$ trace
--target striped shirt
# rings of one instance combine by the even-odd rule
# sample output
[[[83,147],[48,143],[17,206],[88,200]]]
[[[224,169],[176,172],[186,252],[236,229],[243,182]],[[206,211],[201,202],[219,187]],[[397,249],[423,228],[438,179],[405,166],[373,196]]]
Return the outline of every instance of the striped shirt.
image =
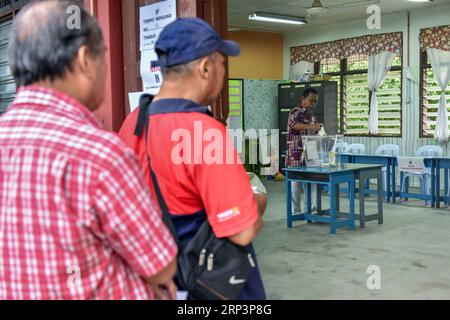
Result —
[[[144,279],[161,271],[176,255],[176,245],[163,223],[158,209],[153,203],[132,150],[127,148],[115,134],[104,131],[92,113],[76,100],[58,91],[32,86],[19,89],[17,96],[7,113],[0,118],[0,299],[114,299],[153,299],[153,293]]]
[[[313,130],[308,130],[298,131],[293,129],[296,124],[316,124],[317,122],[316,118],[312,109],[308,110],[302,107],[296,107],[291,110],[288,119],[288,124],[287,128],[288,132],[286,150],[286,167],[296,167],[304,165],[304,161],[302,162],[303,145],[302,140],[302,136],[309,135],[317,135],[319,131]]]

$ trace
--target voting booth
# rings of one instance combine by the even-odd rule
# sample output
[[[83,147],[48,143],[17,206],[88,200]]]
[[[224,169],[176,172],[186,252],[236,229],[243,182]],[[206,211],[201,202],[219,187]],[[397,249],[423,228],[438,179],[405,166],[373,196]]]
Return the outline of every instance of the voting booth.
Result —
[[[329,136],[302,136],[303,149],[304,149],[302,157],[306,166],[335,167],[340,165],[340,155],[336,151],[338,144],[343,141],[343,135],[331,135]]]

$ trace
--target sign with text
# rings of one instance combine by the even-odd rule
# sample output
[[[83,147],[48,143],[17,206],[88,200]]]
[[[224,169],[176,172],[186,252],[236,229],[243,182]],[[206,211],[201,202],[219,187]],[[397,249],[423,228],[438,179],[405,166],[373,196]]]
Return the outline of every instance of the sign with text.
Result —
[[[397,159],[399,171],[407,172],[412,173],[424,174],[427,173],[427,168],[425,167],[424,158],[422,157],[397,157]]]
[[[160,67],[152,67],[150,62],[157,60],[157,56],[155,51],[151,50],[141,51],[141,61],[140,68],[141,76],[143,83],[143,90],[146,92],[153,92],[157,91],[158,92],[163,80],[161,71]]]
[[[154,47],[160,33],[164,27],[176,19],[176,0],[166,0],[153,4],[145,6],[140,8],[140,50],[152,50]]]
[[[163,28],[176,19],[176,0],[168,0],[149,5],[140,8],[140,43],[141,55],[140,68],[143,85],[143,91],[154,94],[158,92],[163,80],[160,67],[152,67],[151,62],[158,59],[156,52],[154,50],[155,44]]]

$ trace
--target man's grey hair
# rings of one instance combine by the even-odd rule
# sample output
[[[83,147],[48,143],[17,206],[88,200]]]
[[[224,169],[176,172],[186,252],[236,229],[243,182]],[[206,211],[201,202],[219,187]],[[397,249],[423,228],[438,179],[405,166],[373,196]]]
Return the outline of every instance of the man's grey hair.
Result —
[[[184,76],[189,74],[192,72],[195,65],[199,59],[190,62],[169,67],[162,67],[161,71],[165,79],[178,75],[182,75]],[[207,56],[210,60],[214,62],[215,60],[215,53],[213,53]]]
[[[104,51],[104,44],[101,30],[94,17],[85,10],[81,0],[45,0],[43,1],[34,1],[22,9],[13,24],[9,49],[9,64],[18,86],[26,86],[42,80],[53,80],[64,77],[67,71],[71,71],[79,49],[83,46],[87,46],[94,57],[98,57]],[[80,28],[69,28],[67,22],[71,14],[68,8],[75,6],[80,8]]]

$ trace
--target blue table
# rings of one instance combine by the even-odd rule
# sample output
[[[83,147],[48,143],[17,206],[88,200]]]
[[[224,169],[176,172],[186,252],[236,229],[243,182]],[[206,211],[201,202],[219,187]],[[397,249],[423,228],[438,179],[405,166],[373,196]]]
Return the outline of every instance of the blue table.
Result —
[[[387,176],[386,179],[387,187],[386,198],[387,202],[391,202],[389,201],[395,202],[396,186],[395,168],[396,158],[395,156],[387,155],[376,155],[360,154],[340,153],[340,159],[341,163],[346,163],[369,164],[375,164],[382,165],[386,168],[386,172]]]
[[[355,180],[360,170],[379,168],[381,171],[381,166],[354,164],[343,164],[338,167],[293,167],[284,169],[286,177],[287,191],[287,224],[288,228],[292,228],[293,221],[305,221],[312,222],[314,221],[330,223],[330,234],[336,234],[336,229],[342,227],[348,227],[355,230]],[[339,212],[338,206],[339,192],[330,192],[330,205],[329,216],[313,215],[311,209],[311,184],[316,184],[320,186],[325,186],[330,190],[338,190],[340,184],[347,184],[350,206],[348,213]],[[303,213],[300,212],[292,213],[292,190],[291,185],[293,181],[307,184],[306,193],[307,212]],[[348,217],[340,218],[343,214]]]
[[[437,204],[436,199],[438,199],[435,192],[439,192],[439,187],[436,187],[436,184],[439,184],[439,179],[436,174],[438,160],[440,160],[444,168],[447,164],[448,169],[450,169],[450,160],[448,164],[443,160],[447,158],[429,157],[424,157],[425,166],[430,168],[431,172],[431,195],[426,195],[409,193],[408,185],[406,188],[406,192],[396,191],[396,172],[398,164],[396,156],[388,155],[353,154],[345,153],[341,153],[341,163],[379,164],[386,166],[387,170],[387,201],[395,203],[396,201],[396,197],[413,198],[425,200],[429,200],[434,208]]]
[[[435,186],[436,198],[435,196],[436,207],[440,209],[440,203],[442,199],[446,202],[444,203],[449,203],[450,200],[448,196],[447,197],[448,192],[449,184],[448,186],[450,163],[450,158],[438,157],[434,159],[436,163],[435,168],[436,166],[435,173],[436,173]],[[444,190],[445,194],[443,198],[440,195],[440,177],[441,169],[445,169],[444,182]]]

